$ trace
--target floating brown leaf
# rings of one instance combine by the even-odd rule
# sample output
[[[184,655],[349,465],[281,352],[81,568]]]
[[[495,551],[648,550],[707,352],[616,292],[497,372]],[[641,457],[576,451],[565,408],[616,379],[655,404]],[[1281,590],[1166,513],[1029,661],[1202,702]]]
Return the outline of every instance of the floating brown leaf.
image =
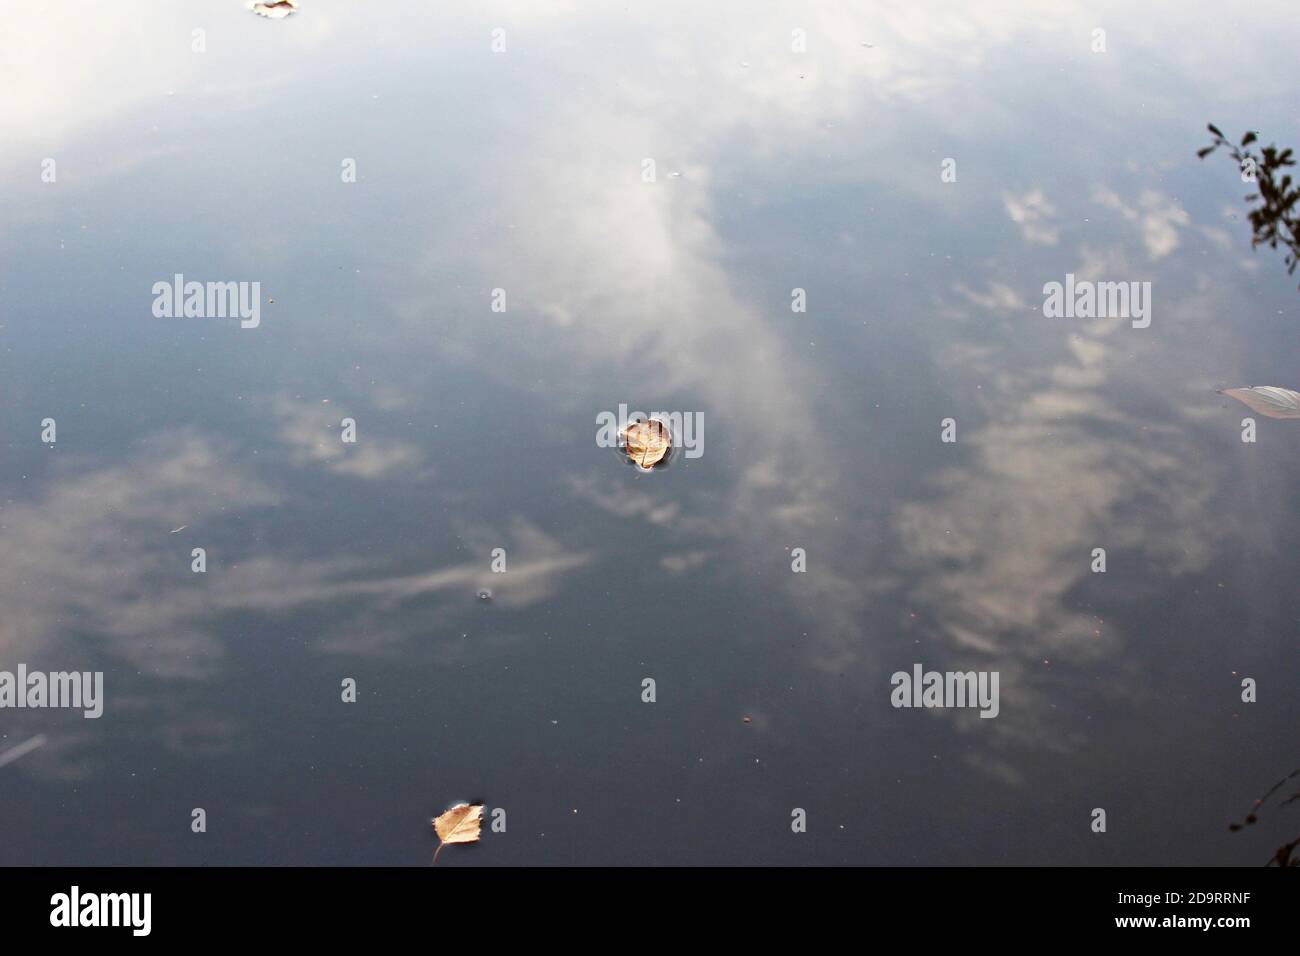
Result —
[[[1255,386],[1244,388],[1220,389],[1220,393],[1242,402],[1258,413],[1272,418],[1285,419],[1300,419],[1300,393],[1289,389],[1270,386]]]
[[[440,842],[434,854],[432,863],[436,863],[438,855],[443,847],[448,844],[477,842],[480,838],[480,829],[482,817],[483,805],[457,804],[433,820],[433,826]]]
[[[666,424],[658,419],[652,418],[646,421],[635,421],[628,424],[620,433],[620,446],[630,460],[644,470],[648,470],[661,462],[669,453],[671,446],[671,434]]]

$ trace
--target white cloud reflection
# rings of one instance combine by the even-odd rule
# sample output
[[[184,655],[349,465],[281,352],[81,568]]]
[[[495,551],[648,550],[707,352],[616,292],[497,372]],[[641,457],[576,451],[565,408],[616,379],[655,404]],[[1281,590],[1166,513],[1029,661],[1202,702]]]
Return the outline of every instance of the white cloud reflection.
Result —
[[[404,641],[454,628],[478,603],[478,590],[490,585],[495,603],[511,610],[547,601],[592,556],[566,548],[521,516],[502,529],[478,529],[474,534],[510,548],[510,574],[493,575],[483,559],[394,574],[383,565],[343,551],[314,559],[295,553],[249,553],[248,543],[233,543],[221,558],[212,541],[228,541],[222,530],[232,516],[262,513],[283,502],[287,495],[240,464],[234,450],[192,431],[155,434],[119,463],[107,467],[82,460],[55,469],[38,498],[7,505],[0,528],[0,550],[9,557],[0,566],[0,666],[55,670],[103,670],[113,675],[108,709],[118,715],[141,710],[154,715],[163,745],[190,753],[228,752],[246,729],[239,718],[199,712],[158,683],[150,696],[123,692],[118,677],[132,670],[154,682],[191,682],[222,677],[229,664],[229,635],[222,623],[232,615],[253,615],[269,629],[278,615],[330,610],[314,647],[323,652],[398,654]],[[51,712],[24,712],[23,727],[50,732],[50,746],[26,762],[25,770],[71,780],[89,774],[95,759],[85,750],[104,728],[81,720],[71,732]],[[191,547],[208,547],[208,573],[191,572]],[[421,616],[407,613],[416,601],[433,602]],[[169,533],[179,524],[189,525],[182,534]]]

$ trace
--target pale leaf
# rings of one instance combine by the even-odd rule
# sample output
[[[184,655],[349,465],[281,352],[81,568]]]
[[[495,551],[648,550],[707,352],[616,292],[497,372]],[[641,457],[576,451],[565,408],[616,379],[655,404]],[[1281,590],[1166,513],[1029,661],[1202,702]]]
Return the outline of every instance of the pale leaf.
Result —
[[[297,4],[296,0],[260,0],[249,4],[249,8],[257,15],[272,19],[281,19],[295,12]]]
[[[1300,393],[1289,389],[1271,386],[1254,386],[1254,387],[1223,389],[1219,392],[1240,401],[1258,413],[1268,417],[1282,419],[1300,419]]]

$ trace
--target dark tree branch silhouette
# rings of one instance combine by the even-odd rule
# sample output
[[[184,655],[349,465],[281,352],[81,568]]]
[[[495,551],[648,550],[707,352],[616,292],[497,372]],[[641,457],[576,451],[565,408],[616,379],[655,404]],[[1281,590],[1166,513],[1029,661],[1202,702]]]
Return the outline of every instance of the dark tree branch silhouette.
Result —
[[[1288,782],[1300,776],[1300,768],[1298,768],[1277,782],[1260,798],[1255,800],[1253,809],[1246,816],[1242,822],[1230,824],[1229,829],[1235,832],[1256,823],[1258,818],[1257,814],[1264,806],[1267,801],[1286,786]],[[1281,867],[1300,867],[1300,836],[1278,848],[1265,866],[1274,865]],[[1277,806],[1283,806],[1300,801],[1300,788],[1295,792],[1277,802]]]
[[[1250,130],[1242,137],[1240,145],[1232,145],[1215,125],[1209,124],[1207,128],[1214,137],[1212,144],[1197,151],[1198,157],[1203,158],[1224,146],[1237,162],[1244,181],[1256,183],[1258,191],[1245,197],[1248,202],[1260,202],[1258,206],[1250,211],[1248,217],[1254,233],[1252,249],[1265,244],[1274,249],[1281,243],[1288,251],[1285,258],[1289,274],[1294,273],[1300,258],[1300,211],[1296,208],[1300,200],[1300,187],[1292,187],[1292,177],[1283,171],[1295,165],[1291,148],[1280,150],[1275,146],[1262,147],[1259,156],[1247,148],[1257,140],[1257,134]]]

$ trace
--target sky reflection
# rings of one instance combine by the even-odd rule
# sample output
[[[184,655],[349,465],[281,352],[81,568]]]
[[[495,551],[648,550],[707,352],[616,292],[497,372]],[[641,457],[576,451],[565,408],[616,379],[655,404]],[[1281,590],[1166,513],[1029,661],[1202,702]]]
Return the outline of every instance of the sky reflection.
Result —
[[[1296,494],[1300,441],[1294,423],[1262,421],[1256,445],[1239,441],[1242,409],[1213,390],[1246,383],[1296,387],[1296,295],[1277,254],[1250,250],[1242,188],[1230,166],[1196,160],[1207,120],[1294,145],[1295,29],[1279,2],[1226,29],[1188,6],[989,3],[970,4],[622,6],[504,3],[466,11],[312,3],[281,23],[228,6],[17,10],[0,44],[0,290],[6,463],[0,521],[0,664],[105,670],[109,707],[99,722],[50,711],[0,714],[0,749],[44,733],[48,743],[2,768],[0,863],[428,862],[422,823],[453,799],[476,796],[509,811],[511,828],[463,863],[1252,863],[1291,833],[1226,834],[1241,805],[1296,763]],[[595,444],[597,414],[621,404],[704,414],[704,456],[640,477]],[[1001,672],[1001,714],[891,709],[888,676],[913,664]],[[267,298],[257,330],[223,319],[155,320],[149,287],[179,271],[198,280],[259,280]],[[1152,283],[1153,323],[1043,316],[1043,284],[1077,279]],[[237,822],[191,841],[190,807]],[[1107,806],[1117,833],[1088,832],[1092,807]],[[1261,679],[1260,703],[1240,703],[1239,676]],[[818,825],[789,840],[795,805]],[[359,704],[338,702],[343,677],[358,679]],[[43,417],[59,421],[55,447],[38,442]],[[358,421],[357,445],[338,442],[341,418]],[[190,572],[190,548],[207,548],[208,573]],[[1108,573],[1090,573],[1092,548],[1108,549]],[[1249,81],[1206,65],[1249,62]],[[40,182],[44,157],[58,160],[58,184]],[[646,675],[660,687],[652,708],[638,698]],[[807,551],[808,574],[790,573],[794,547]],[[806,30],[808,53],[791,54],[791,30]],[[940,420],[952,416],[959,440],[940,443]],[[496,547],[510,554],[506,575],[489,570]],[[1107,52],[1089,51],[1094,28],[1107,29]]]

